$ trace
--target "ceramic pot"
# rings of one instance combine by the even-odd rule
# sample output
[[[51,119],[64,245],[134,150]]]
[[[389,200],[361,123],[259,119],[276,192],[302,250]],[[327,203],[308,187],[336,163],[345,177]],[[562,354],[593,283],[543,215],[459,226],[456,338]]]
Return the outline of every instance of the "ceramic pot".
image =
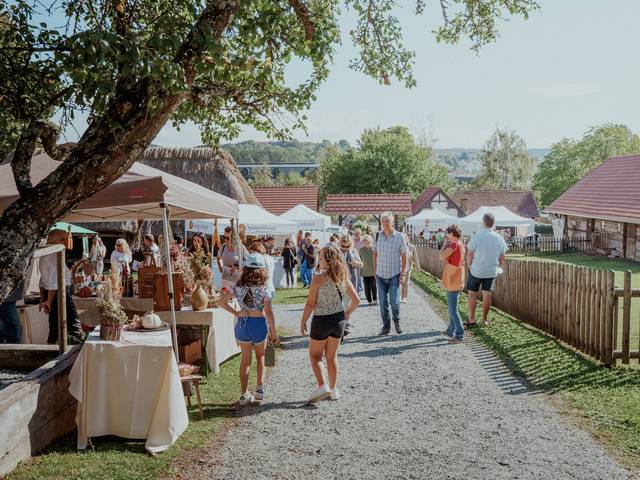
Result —
[[[103,324],[102,322],[100,326],[100,331],[99,331],[101,339],[107,341],[119,341],[121,336],[121,325]]]
[[[197,286],[191,295],[191,304],[192,310],[197,311],[201,311],[207,308],[208,304],[208,296],[204,289],[203,289],[201,285],[197,285]]]

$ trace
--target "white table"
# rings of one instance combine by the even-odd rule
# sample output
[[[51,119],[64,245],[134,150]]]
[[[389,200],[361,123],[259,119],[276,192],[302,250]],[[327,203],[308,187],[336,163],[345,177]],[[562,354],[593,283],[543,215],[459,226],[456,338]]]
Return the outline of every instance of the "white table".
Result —
[[[276,289],[282,288],[286,288],[287,286],[286,274],[283,266],[284,258],[281,256],[272,256],[275,266],[273,274],[273,282]],[[295,267],[293,273],[294,287],[297,283],[297,275]]]
[[[221,363],[241,352],[235,338],[235,317],[228,312],[220,308],[213,308],[200,311],[194,311],[189,307],[183,307],[181,311],[176,311],[176,325],[189,325],[205,327],[205,333],[204,338],[207,361],[210,370],[214,373],[219,373]],[[171,311],[154,312],[159,315],[162,321],[170,324],[171,320]]]
[[[78,430],[77,449],[85,449],[91,437],[110,435],[131,439],[146,439],[145,448],[152,454],[167,450],[188,427],[188,417],[177,365],[173,351],[170,330],[158,332],[123,332],[120,342],[109,342],[99,339],[99,327],[92,332],[83,346],[71,370],[69,377],[71,394],[78,400],[76,419]]]

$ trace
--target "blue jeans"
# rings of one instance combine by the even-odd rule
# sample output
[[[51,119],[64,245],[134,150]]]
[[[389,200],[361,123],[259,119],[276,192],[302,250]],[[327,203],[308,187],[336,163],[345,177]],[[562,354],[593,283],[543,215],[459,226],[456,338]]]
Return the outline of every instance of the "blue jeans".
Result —
[[[383,330],[390,330],[390,320],[389,307],[390,307],[394,323],[398,323],[400,319],[400,275],[397,275],[388,279],[376,276],[379,303],[383,326]]]
[[[446,331],[448,335],[458,339],[462,340],[464,336],[464,330],[461,318],[458,311],[458,302],[460,291],[447,291],[447,302],[450,322]]]
[[[308,268],[306,264],[306,261],[303,261],[301,265],[301,278],[304,285],[305,286],[309,286],[311,283],[313,276],[313,268]]]
[[[364,294],[364,283],[361,269],[356,270],[356,279],[357,281],[355,287],[359,296],[362,297]]]
[[[20,344],[22,341],[22,328],[16,307],[16,301],[7,301],[0,305],[0,343]]]

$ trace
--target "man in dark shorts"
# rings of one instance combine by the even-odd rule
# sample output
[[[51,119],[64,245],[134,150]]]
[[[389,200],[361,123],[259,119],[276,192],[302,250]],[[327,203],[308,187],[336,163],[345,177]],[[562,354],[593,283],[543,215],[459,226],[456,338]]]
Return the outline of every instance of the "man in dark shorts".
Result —
[[[491,293],[494,281],[500,267],[504,261],[508,248],[502,236],[494,231],[495,218],[493,214],[487,212],[483,217],[483,228],[472,237],[467,246],[467,262],[469,266],[469,275],[467,281],[467,287],[469,295],[469,306],[470,312],[468,326],[472,326],[476,324],[475,314],[478,292],[482,287],[483,317],[483,323],[488,324],[488,315],[491,304]]]

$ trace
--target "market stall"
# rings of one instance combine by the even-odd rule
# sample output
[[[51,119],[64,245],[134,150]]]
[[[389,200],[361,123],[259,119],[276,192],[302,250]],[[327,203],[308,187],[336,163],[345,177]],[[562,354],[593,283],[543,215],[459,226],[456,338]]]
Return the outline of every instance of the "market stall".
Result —
[[[424,209],[415,215],[405,219],[405,224],[410,227],[415,235],[422,231],[436,231],[441,228],[444,229],[450,225],[459,223],[460,219],[448,213],[436,208],[432,208],[428,209]]]
[[[310,231],[325,231],[331,226],[331,218],[328,216],[315,211],[303,204],[299,204],[282,214],[281,213],[280,218],[296,223],[297,230]]]
[[[469,215],[459,220],[463,231],[463,235],[468,236],[480,230],[483,224],[482,218],[485,213],[492,213],[495,218],[495,222],[494,227],[509,228],[515,229],[517,236],[525,236],[534,231],[535,224],[534,220],[520,216],[503,206],[481,206]]]

